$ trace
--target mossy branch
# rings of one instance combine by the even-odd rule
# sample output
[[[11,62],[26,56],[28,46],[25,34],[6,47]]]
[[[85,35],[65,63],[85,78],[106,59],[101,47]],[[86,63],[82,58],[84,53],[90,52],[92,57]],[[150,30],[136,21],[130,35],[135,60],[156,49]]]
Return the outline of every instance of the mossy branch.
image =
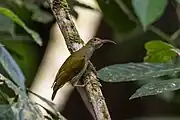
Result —
[[[68,49],[71,53],[76,51],[81,48],[84,44],[83,40],[81,39],[77,30],[70,14],[69,13],[69,8],[66,0],[48,0],[48,1],[50,4],[51,9],[55,17],[57,22],[66,42],[67,47]],[[85,86],[86,93],[88,96],[88,102],[92,104],[92,108],[94,112],[95,116],[94,119],[101,120],[109,120],[111,119],[103,96],[100,87],[101,86],[100,83],[96,80],[98,80],[96,74],[95,72],[94,74],[94,66],[90,63],[83,77],[84,83],[88,82],[87,83],[86,88]]]

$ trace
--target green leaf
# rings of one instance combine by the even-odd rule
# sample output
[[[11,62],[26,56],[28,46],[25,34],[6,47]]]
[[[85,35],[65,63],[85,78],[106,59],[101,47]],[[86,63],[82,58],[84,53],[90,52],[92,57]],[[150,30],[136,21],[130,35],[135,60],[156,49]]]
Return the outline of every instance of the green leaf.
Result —
[[[27,1],[23,3],[25,4],[24,5],[28,10],[33,12],[32,17],[32,19],[39,22],[44,23],[44,24],[49,22],[53,20],[54,19],[53,15],[45,11],[40,9],[38,5],[30,2],[31,1]]]
[[[130,98],[131,99],[132,99],[144,96],[154,95],[166,92],[173,91],[180,89],[180,79],[170,79],[168,80],[154,81],[150,83],[144,85],[135,92]]]
[[[0,13],[8,17],[15,22],[30,34],[35,41],[40,45],[42,45],[42,41],[39,35],[39,34],[27,27],[23,21],[14,13],[10,10],[6,8],[2,7],[0,7]]]
[[[45,24],[53,20],[53,18],[52,14],[51,14],[47,12],[42,10],[37,10],[39,11],[35,11],[32,16],[33,21],[34,20]]]
[[[30,1],[25,1],[24,4],[25,8],[28,9],[28,10],[33,12],[39,10],[40,9],[38,5],[33,3]]]
[[[32,79],[34,79],[34,77],[37,71],[40,61],[41,56],[40,55],[40,47],[37,45],[31,40],[31,41],[25,36],[18,36],[20,37],[15,36],[17,37],[13,40],[7,38],[2,41],[0,40],[1,43],[6,46],[6,48],[16,62],[19,66],[24,74],[24,75],[26,79],[26,86],[30,87],[31,83],[32,83]],[[30,70],[31,72],[28,71]],[[31,53],[33,54],[30,54]]]
[[[8,52],[3,46],[0,46],[0,63],[1,63],[3,67],[12,79],[18,86],[24,90],[25,90],[25,86],[24,84],[25,80],[24,76],[19,67],[16,63],[12,57]]]
[[[0,43],[4,44],[2,43],[7,42],[9,42],[10,45],[12,42],[23,41],[32,41],[31,37],[27,35],[17,35],[17,34],[13,36],[7,35],[0,33]],[[5,45],[6,47],[9,45]],[[22,52],[21,50],[20,52]]]
[[[51,115],[52,118],[56,119],[60,120],[58,119],[62,120],[66,120],[59,112],[55,104],[54,103],[39,95],[29,90],[28,90],[30,93],[34,95],[40,99],[44,102],[46,103],[44,104],[46,104],[52,109],[47,109],[47,108],[39,104],[39,105],[45,109],[47,113]]]
[[[23,98],[25,99],[18,99],[18,102],[14,103],[11,107],[15,115],[15,118],[12,120],[16,119],[14,120],[44,120],[44,116],[43,115],[39,109],[37,105],[28,98]]]
[[[15,119],[15,114],[13,112],[11,108],[11,105],[4,104],[0,104],[0,111],[1,115],[0,113],[0,119],[3,120],[15,120],[14,117]]]
[[[49,109],[49,113],[50,112],[56,116],[60,116],[58,115],[60,114],[55,104],[51,101],[50,101],[43,97],[35,93],[30,90],[28,90],[30,93],[34,95],[40,99],[44,102],[46,103],[44,104],[46,104],[54,111],[50,111]]]
[[[178,54],[179,57],[180,55],[180,49],[176,48],[172,48],[171,50]]]
[[[176,0],[179,4],[180,4],[180,0]]]
[[[14,36],[14,24],[9,18],[5,16],[0,14],[0,32],[4,33],[2,34],[8,33],[12,36]]]
[[[0,89],[0,104],[9,104],[10,103],[9,98],[10,100],[9,96]],[[1,84],[1,86],[2,86],[2,85]]]
[[[132,0],[132,4],[136,14],[140,20],[141,24],[142,24],[144,29],[146,29],[148,25],[152,24],[155,21],[159,18],[160,18],[163,13],[165,9],[167,4],[167,0]]]
[[[15,5],[19,7],[22,7],[24,0],[0,0],[2,4],[3,2],[9,4],[7,5],[11,4]]]
[[[180,67],[174,64],[162,63],[130,63],[126,64],[117,64],[113,65],[103,68],[98,71],[98,77],[102,80],[106,82],[125,82],[129,81],[144,80],[151,80],[155,78],[167,75],[171,75],[175,74],[180,71]]]
[[[145,45],[145,49],[147,50],[147,55],[144,59],[145,62],[172,62],[173,58],[177,57],[176,56],[176,53],[175,48],[171,45],[166,43],[159,40],[154,40],[149,42],[148,41]]]
[[[1,74],[0,75],[0,81],[5,83],[7,86],[9,88],[14,91],[15,95],[21,95],[21,97],[26,97],[27,95],[26,96],[26,91],[21,88],[13,83],[13,82],[5,77]]]
[[[16,101],[12,102],[9,102],[9,104],[0,104],[0,112],[1,113],[0,118],[2,120],[43,120],[44,118],[44,117],[36,103],[32,102],[25,94],[20,94],[23,92],[21,92],[22,90],[18,87],[11,81],[6,78],[1,74],[0,75],[0,81],[5,83],[11,90],[13,90],[18,97]],[[8,97],[6,96],[1,92],[0,91],[0,96],[7,101],[7,100],[10,101]],[[2,111],[3,109],[3,112],[1,112]]]

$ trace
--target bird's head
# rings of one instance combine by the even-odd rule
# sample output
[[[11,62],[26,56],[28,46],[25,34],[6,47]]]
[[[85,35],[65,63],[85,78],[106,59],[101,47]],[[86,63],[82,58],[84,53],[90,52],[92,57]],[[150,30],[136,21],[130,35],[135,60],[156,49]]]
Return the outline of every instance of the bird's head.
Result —
[[[96,49],[100,48],[104,43],[110,43],[117,44],[115,42],[110,40],[105,40],[101,39],[94,37],[96,38],[92,38],[92,39],[88,41],[87,45],[89,45],[95,48]]]

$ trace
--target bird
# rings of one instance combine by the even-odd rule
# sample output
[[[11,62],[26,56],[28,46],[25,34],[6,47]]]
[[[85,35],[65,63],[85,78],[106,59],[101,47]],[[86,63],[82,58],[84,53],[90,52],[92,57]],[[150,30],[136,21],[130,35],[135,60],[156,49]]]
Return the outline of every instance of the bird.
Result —
[[[86,69],[90,59],[96,49],[100,48],[104,43],[114,43],[115,45],[115,42],[110,40],[106,40],[100,39],[96,37],[95,37],[91,39],[90,39],[85,46],[84,46],[77,51],[73,52],[66,60],[60,68],[57,73],[54,81],[52,86],[53,90],[53,93],[51,99],[53,100],[55,97],[57,92],[60,88],[64,86],[64,84],[68,82],[73,83],[74,86],[80,78],[81,78]]]

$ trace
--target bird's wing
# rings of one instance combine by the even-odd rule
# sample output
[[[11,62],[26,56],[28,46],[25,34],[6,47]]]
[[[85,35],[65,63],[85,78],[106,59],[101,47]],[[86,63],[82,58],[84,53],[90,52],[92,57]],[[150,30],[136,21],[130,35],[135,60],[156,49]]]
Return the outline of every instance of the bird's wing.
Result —
[[[75,76],[79,73],[80,73],[83,68],[84,68],[85,64],[85,59],[84,57],[70,56],[61,67],[57,74],[54,82],[52,87],[56,86],[60,86],[59,87],[69,81]]]

